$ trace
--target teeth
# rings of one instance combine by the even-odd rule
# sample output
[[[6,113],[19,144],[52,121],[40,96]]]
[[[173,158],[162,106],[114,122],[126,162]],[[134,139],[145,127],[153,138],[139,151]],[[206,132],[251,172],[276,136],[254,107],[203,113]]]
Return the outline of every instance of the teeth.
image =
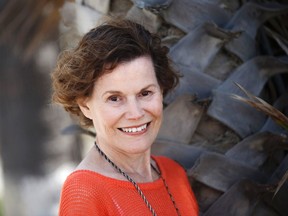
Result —
[[[132,133],[133,131],[133,133],[138,132],[140,132],[146,129],[147,125],[146,123],[145,125],[139,126],[141,127],[133,128],[121,128],[121,130],[128,133]]]

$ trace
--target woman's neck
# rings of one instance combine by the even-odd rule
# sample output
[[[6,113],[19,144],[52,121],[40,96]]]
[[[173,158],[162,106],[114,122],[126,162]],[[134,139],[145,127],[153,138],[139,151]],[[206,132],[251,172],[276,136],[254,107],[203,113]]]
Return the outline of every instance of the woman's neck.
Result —
[[[152,170],[151,165],[151,160],[150,149],[146,150],[145,152],[134,154],[126,153],[117,149],[110,148],[106,146],[97,143],[97,145],[102,152],[118,167],[124,172],[128,175],[136,182],[149,182],[153,181],[158,178],[154,171]],[[115,172],[120,174],[111,164],[105,157],[100,154],[103,165],[109,170],[114,173],[116,173]],[[96,147],[95,149],[97,151],[98,151]]]
[[[106,154],[108,158],[135,181],[139,183],[150,182],[157,180],[159,177],[157,173],[151,168],[151,162],[157,169],[157,164],[151,157],[150,153],[150,149],[140,154],[126,154],[120,151],[111,150],[110,148],[106,148],[99,145],[99,148]],[[128,180],[114,168],[99,152],[94,145],[88,153],[77,167],[76,170],[90,170],[98,173],[105,176],[116,179],[121,180]]]

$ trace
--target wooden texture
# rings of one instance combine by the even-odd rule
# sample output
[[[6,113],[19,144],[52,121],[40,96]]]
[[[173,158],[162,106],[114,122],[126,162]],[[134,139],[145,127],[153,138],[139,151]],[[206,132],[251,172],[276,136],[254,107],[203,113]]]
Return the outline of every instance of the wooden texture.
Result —
[[[264,163],[269,156],[274,151],[281,148],[284,145],[288,145],[288,140],[282,136],[278,134],[274,134],[269,132],[263,132],[261,133],[256,133],[244,139],[226,152],[225,156],[238,161],[249,166],[259,169]]]
[[[208,114],[220,121],[232,129],[243,138],[260,130],[267,118],[261,113],[255,109],[241,102],[237,101],[229,96],[232,94],[243,95],[243,94],[234,83],[235,82],[240,84],[251,93],[258,96],[269,78],[274,75],[288,72],[288,61],[269,56],[258,56],[244,63],[235,70],[218,88],[213,91],[214,95],[213,100],[208,110]],[[238,110],[239,114],[235,115],[235,110]]]
[[[206,152],[206,150],[200,147],[193,146],[185,144],[186,143],[181,143],[174,141],[170,141],[166,140],[156,139],[156,140],[152,146],[152,154],[155,155],[160,155],[169,157],[176,161],[180,164],[186,169],[187,169],[191,168],[202,153]]]
[[[220,26],[222,26],[227,23],[230,17],[229,13],[223,9],[216,5],[198,0],[174,0],[171,4],[167,9],[162,11],[161,14],[165,21],[171,24],[176,26],[185,32],[189,32],[205,22],[213,22]]]
[[[168,104],[172,103],[176,98],[181,96],[182,95],[193,95],[199,100],[204,100],[210,98],[212,95],[212,90],[218,87],[221,83],[220,81],[204,73],[199,72],[192,67],[189,67],[181,65],[174,65],[175,69],[180,72],[182,76],[179,81],[179,85],[171,92],[164,98],[164,103]]]
[[[189,171],[190,175],[196,180],[213,188],[220,191],[225,192],[234,184],[240,180],[238,179],[250,179],[260,183],[264,183],[267,179],[267,176],[256,169],[238,162],[238,161],[228,158],[220,154],[212,153],[205,153],[200,156],[198,161],[195,164]]]
[[[191,31],[179,41],[176,45],[172,47],[169,54],[175,63],[186,66],[190,67],[194,70],[202,72],[211,63],[215,56],[219,51],[224,44],[231,40],[237,35],[224,30],[220,28],[213,23],[206,22],[202,24],[197,27],[192,31]]]
[[[261,190],[257,188],[254,183],[246,180],[240,180],[240,181],[236,183],[223,195],[216,201],[213,204],[205,213],[204,216],[218,216],[222,215],[229,216],[235,216],[252,215],[254,208],[257,203],[257,195],[259,195],[260,191]]]
[[[193,102],[194,97],[190,95],[182,95],[167,107],[164,110],[163,117],[163,121],[159,132],[157,138],[167,140],[185,143],[189,143],[193,134],[197,127],[202,115],[203,111],[202,107]]]
[[[132,20],[142,25],[148,30],[151,32],[156,33],[161,25],[162,23],[159,17],[151,12],[147,10],[138,8],[134,4],[127,13],[125,18]]]

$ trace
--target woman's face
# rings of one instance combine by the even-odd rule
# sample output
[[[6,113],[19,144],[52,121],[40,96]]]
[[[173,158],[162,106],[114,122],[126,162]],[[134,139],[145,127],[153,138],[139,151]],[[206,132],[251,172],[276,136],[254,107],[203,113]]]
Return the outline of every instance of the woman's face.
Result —
[[[97,135],[97,141],[101,148],[110,149],[131,154],[142,153],[148,150],[151,146],[156,137],[160,127],[162,119],[162,93],[156,77],[152,61],[149,57],[139,57],[129,62],[123,63],[119,65],[110,73],[105,74],[96,81],[91,97],[87,98],[80,106],[82,111],[86,117],[92,119]]]

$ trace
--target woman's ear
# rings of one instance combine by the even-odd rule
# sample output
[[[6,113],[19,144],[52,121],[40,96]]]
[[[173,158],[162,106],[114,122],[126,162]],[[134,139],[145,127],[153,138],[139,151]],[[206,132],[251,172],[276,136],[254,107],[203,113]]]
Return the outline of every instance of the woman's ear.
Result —
[[[89,101],[89,98],[87,97],[83,98],[76,99],[78,100],[76,101],[80,109],[86,118],[92,119],[91,114],[91,112],[88,101]]]

